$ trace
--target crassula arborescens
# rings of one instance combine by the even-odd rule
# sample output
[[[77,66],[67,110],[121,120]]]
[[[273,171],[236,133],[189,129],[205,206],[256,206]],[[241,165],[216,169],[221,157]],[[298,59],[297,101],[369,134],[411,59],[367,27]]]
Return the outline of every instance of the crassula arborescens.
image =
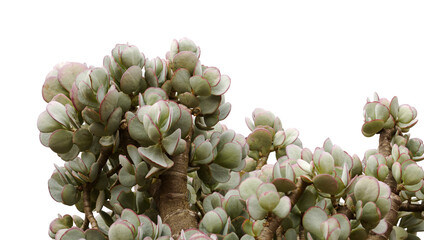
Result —
[[[37,122],[41,143],[56,153],[65,162],[60,166],[56,165],[47,186],[54,201],[75,206],[84,216],[60,215],[50,223],[49,237],[59,240],[77,240],[202,239],[223,239],[227,240],[252,239],[414,239],[416,232],[424,230],[423,205],[419,203],[424,199],[424,172],[417,162],[423,159],[424,147],[422,140],[410,137],[408,132],[417,122],[417,110],[409,105],[400,105],[396,96],[390,101],[377,95],[365,104],[362,132],[367,138],[379,133],[380,139],[378,149],[368,150],[362,160],[356,155],[351,155],[328,139],[313,151],[303,146],[299,138],[299,131],[293,128],[283,129],[281,120],[272,113],[263,109],[254,109],[251,119],[245,118],[251,133],[245,137],[219,123],[228,116],[232,106],[224,98],[232,80],[217,68],[203,65],[200,61],[200,48],[190,39],[173,40],[166,58],[147,59],[136,46],[119,43],[104,60],[102,67],[89,67],[85,64],[68,62],[56,65],[46,78],[42,90],[43,99],[47,102],[46,110],[40,114]],[[276,163],[268,164],[271,153],[275,153]]]

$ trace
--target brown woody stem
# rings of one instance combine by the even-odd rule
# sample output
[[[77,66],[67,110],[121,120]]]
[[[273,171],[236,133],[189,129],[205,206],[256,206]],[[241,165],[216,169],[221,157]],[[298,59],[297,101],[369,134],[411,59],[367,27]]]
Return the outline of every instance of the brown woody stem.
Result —
[[[278,217],[273,214],[271,214],[271,215],[268,219],[267,223],[264,224],[265,226],[261,233],[257,239],[262,240],[270,240],[274,238],[274,235],[280,226],[283,219],[282,219]],[[296,184],[296,189],[291,192],[288,196],[290,199],[292,208],[295,205],[309,184],[305,182],[300,178],[299,178]]]
[[[377,235],[373,233],[370,233],[367,239],[373,239],[371,240],[377,239],[382,240],[389,239],[390,234],[397,221],[398,213],[400,207],[402,202],[398,194],[397,185],[395,181],[391,172],[390,171],[384,182],[390,187],[391,191],[391,206],[390,210],[384,218],[388,226],[388,227],[385,233],[381,235]],[[380,132],[378,152],[382,154],[383,156],[387,157],[391,155],[392,148],[391,145],[391,141],[396,131],[393,127],[392,129],[384,129]]]
[[[189,154],[191,143],[192,132],[191,130],[186,139],[186,148],[184,152],[171,158],[175,164],[168,170],[159,176],[161,181],[158,193],[158,206],[160,215],[163,220],[163,222],[169,224],[172,231],[173,236],[178,236],[182,229],[197,228],[198,223],[196,213],[195,213],[189,209],[187,190],[187,171],[189,160]]]
[[[421,212],[424,211],[424,204],[416,204],[406,203],[402,203],[399,208],[399,211],[417,212]]]
[[[98,225],[96,220],[93,215],[92,210],[90,206],[90,190],[88,184],[84,184],[83,187],[83,201],[85,217],[88,219],[92,227],[93,228],[98,229]]]

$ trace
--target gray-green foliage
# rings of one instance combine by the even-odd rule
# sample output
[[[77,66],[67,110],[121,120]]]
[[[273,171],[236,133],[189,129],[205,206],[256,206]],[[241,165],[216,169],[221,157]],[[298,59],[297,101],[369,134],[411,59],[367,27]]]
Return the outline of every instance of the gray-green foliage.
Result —
[[[302,234],[308,239],[362,239],[371,234],[384,234],[389,228],[387,216],[393,203],[393,193],[386,179],[393,178],[397,193],[403,203],[416,204],[424,200],[424,171],[416,162],[423,159],[424,147],[423,141],[406,133],[417,123],[417,110],[409,105],[399,105],[397,96],[390,101],[375,95],[374,101],[368,100],[364,108],[363,133],[367,138],[393,128],[394,134],[391,138],[391,154],[387,157],[375,149],[367,151],[362,162],[357,155],[350,155],[328,139],[313,151],[303,146],[299,138],[299,131],[293,128],[284,129],[281,120],[272,113],[262,109],[254,109],[251,120],[246,117],[246,123],[251,132],[246,138],[218,122],[228,117],[231,107],[224,96],[230,85],[230,77],[221,74],[218,68],[202,65],[200,61],[200,48],[189,39],[173,40],[165,59],[159,58],[147,59],[136,46],[119,44],[104,58],[102,67],[91,67],[78,63],[57,64],[46,78],[41,93],[48,106],[40,115],[37,122],[41,143],[56,153],[65,162],[62,167],[56,165],[47,186],[54,201],[76,206],[86,217],[60,215],[50,223],[49,236],[54,239],[121,240],[158,239],[222,239],[229,240],[265,238],[263,234],[273,220],[278,222],[278,233],[282,239],[296,239]],[[162,221],[153,190],[161,175],[174,166],[174,157],[187,153],[187,203],[198,218],[198,229],[189,229],[173,236],[169,225]],[[391,232],[390,239],[413,239],[416,232],[424,230],[424,216],[419,212],[399,211],[400,222]],[[277,161],[273,164],[266,164],[273,151]]]

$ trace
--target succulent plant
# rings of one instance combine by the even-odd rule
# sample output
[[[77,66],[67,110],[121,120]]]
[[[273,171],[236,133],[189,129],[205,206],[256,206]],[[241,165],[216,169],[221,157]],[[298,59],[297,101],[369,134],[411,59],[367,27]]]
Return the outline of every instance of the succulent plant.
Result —
[[[48,182],[48,190],[55,201],[77,208],[85,217],[60,215],[50,223],[48,234],[52,239],[63,240],[150,240],[171,239],[186,240],[323,239],[416,239],[415,233],[423,230],[424,172],[417,162],[424,159],[424,145],[421,139],[411,137],[408,132],[417,122],[417,110],[409,105],[400,105],[396,96],[390,101],[375,94],[374,101],[368,100],[364,108],[363,133],[367,138],[379,133],[379,148],[366,151],[362,163],[357,155],[350,155],[328,138],[321,147],[311,150],[303,147],[296,128],[283,129],[281,119],[271,112],[258,108],[253,111],[251,119],[245,118],[250,132],[246,138],[220,123],[230,114],[231,106],[224,97],[231,84],[231,79],[216,67],[202,65],[200,61],[200,48],[191,40],[185,38],[172,41],[170,50],[165,57],[148,58],[135,46],[128,44],[117,44],[108,56],[104,57],[102,67],[94,67],[72,62],[57,64],[47,76],[42,88],[42,97],[48,104],[37,120],[41,143],[56,153],[64,161],[63,165],[57,164]],[[275,163],[269,164],[273,151],[275,155]]]
[[[370,137],[381,131],[383,129],[387,129],[392,128],[395,126],[399,128],[403,132],[408,132],[410,128],[416,124],[418,120],[416,119],[417,113],[416,109],[408,105],[399,105],[397,97],[393,97],[390,102],[384,98],[380,99],[376,92],[374,95],[374,101],[367,100],[367,103],[364,108],[364,114],[365,122],[362,128],[362,132],[366,137]]]

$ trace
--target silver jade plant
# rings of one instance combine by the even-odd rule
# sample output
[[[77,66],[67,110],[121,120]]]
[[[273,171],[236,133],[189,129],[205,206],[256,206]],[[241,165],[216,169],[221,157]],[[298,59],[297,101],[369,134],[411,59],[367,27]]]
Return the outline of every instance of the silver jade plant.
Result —
[[[103,61],[103,67],[94,67],[79,63],[69,62],[56,65],[46,77],[42,90],[43,99],[47,102],[46,110],[40,114],[37,122],[41,143],[56,153],[64,162],[62,166],[55,165],[47,186],[53,199],[66,205],[75,206],[83,215],[60,215],[49,224],[48,235],[55,240],[149,240],[163,239],[194,240],[315,239],[393,239],[418,239],[417,232],[424,231],[424,172],[417,162],[424,159],[424,145],[422,139],[410,137],[409,131],[417,122],[417,112],[414,107],[399,104],[397,96],[390,101],[375,94],[373,102],[368,99],[365,105],[362,132],[365,137],[379,136],[379,148],[366,151],[362,160],[356,155],[351,155],[328,139],[313,151],[303,147],[298,130],[291,128],[284,129],[281,120],[272,113],[263,109],[256,109],[246,123],[251,132],[246,138],[220,123],[228,116],[231,108],[224,95],[230,87],[231,79],[217,68],[203,65],[200,61],[200,48],[190,39],[173,40],[166,58],[149,59],[135,46],[119,43]],[[276,161],[272,165],[267,161],[275,156]]]

